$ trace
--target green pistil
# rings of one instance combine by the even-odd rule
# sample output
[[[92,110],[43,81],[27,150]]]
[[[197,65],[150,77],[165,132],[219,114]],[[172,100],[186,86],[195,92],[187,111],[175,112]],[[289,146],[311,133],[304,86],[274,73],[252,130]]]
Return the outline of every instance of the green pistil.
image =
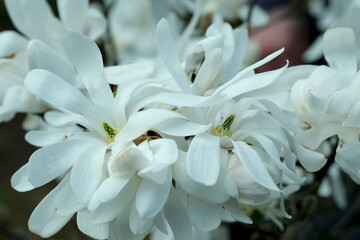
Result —
[[[211,133],[212,135],[221,137],[226,136],[230,137],[232,136],[232,132],[230,129],[230,128],[233,123],[235,118],[235,114],[233,114],[231,115],[225,119],[225,120],[222,124],[217,126],[213,128],[212,127]]]
[[[116,97],[117,93],[117,91],[115,91],[114,93],[113,91],[113,96]]]
[[[113,128],[106,122],[104,122],[103,125],[103,127],[107,135],[107,140],[108,138],[109,142],[114,142],[115,138],[115,136],[119,133],[120,129],[118,128]]]
[[[221,125],[224,130],[230,130],[230,128],[232,124],[233,123],[235,118],[235,114],[233,114],[231,115],[225,119],[225,120],[222,125]]]

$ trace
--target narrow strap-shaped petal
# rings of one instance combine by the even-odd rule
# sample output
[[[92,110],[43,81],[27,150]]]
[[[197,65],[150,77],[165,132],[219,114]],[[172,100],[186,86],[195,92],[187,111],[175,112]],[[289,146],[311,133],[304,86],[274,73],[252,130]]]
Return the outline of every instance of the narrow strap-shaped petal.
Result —
[[[29,180],[33,186],[38,187],[43,185],[49,182],[67,171],[73,164],[77,159],[81,153],[88,150],[87,146],[83,144],[83,139],[71,139],[54,144],[44,147],[34,152],[31,156],[29,160]]]
[[[109,227],[108,223],[97,224],[92,222],[92,218],[91,213],[88,209],[85,208],[77,212],[77,225],[80,231],[89,236],[95,239],[107,239],[109,235]]]
[[[226,83],[219,87],[214,93],[214,95],[220,92],[224,89],[228,87],[234,83],[238,81],[244,76],[245,76],[251,72],[255,69],[259,67],[272,60],[278,56],[283,52],[284,52],[284,48],[281,49],[269,55],[263,59],[244,69],[238,73],[231,79]]]
[[[204,61],[199,70],[196,76],[195,81],[192,87],[195,93],[199,95],[203,95],[206,91],[217,85],[217,82],[215,81],[221,67],[222,55],[223,51],[219,48],[217,48],[212,51],[209,55]]]
[[[91,198],[99,186],[103,170],[105,158],[105,153],[107,146],[102,142],[98,141],[94,141],[91,143],[87,143],[89,149],[81,155],[74,164],[71,173],[71,184],[78,201],[81,203],[87,203]]]
[[[74,124],[75,125],[67,126],[69,127],[54,128],[42,130],[33,130],[26,133],[25,138],[26,141],[31,144],[38,147],[42,147],[57,143],[68,138],[69,137],[73,134],[77,132],[81,132],[84,130],[83,129]]]
[[[194,137],[189,147],[187,155],[187,167],[189,175],[196,181],[203,184],[210,186],[215,184],[218,179],[220,171],[220,137],[204,133]]]
[[[157,42],[157,46],[159,54],[164,64],[167,68],[176,82],[183,92],[187,93],[191,93],[192,91],[189,85],[188,80],[183,68],[177,55],[176,48],[173,40],[171,34],[168,23],[164,18],[159,21],[156,30]]]
[[[135,206],[133,203],[130,209],[129,220],[129,225],[132,232],[136,235],[141,235],[147,233],[153,225],[153,218],[145,218],[141,216]]]
[[[11,178],[11,186],[16,190],[20,192],[24,192],[32,190],[35,188],[30,182],[28,179],[29,173],[29,163],[27,163],[20,168],[20,169],[15,172]]]
[[[302,165],[307,171],[311,172],[315,172],[319,170],[326,164],[327,160],[324,155],[320,153],[305,147],[295,140],[294,142],[296,155]]]
[[[152,108],[150,109],[134,113],[135,114],[131,115],[126,124],[119,133],[115,136],[115,141],[119,141],[119,142],[132,140],[140,136],[149,130],[166,121],[172,119],[187,119],[186,117],[173,111]]]
[[[45,111],[48,107],[44,102],[40,101],[21,85],[17,85],[9,88],[6,93],[3,100],[2,107],[2,114],[9,113],[21,112],[26,113],[40,113]]]
[[[164,212],[166,219],[168,222],[171,228],[173,233],[176,240],[187,240],[191,239],[192,225],[186,209],[179,197],[177,196],[175,192],[173,192],[169,198],[165,206],[164,207]]]
[[[87,11],[89,7],[89,0],[79,0],[75,1],[69,0],[57,0],[57,6],[59,14],[60,17],[64,26],[68,29],[74,30],[75,31],[82,32],[82,28],[85,23],[86,15]]]
[[[331,29],[326,31],[323,38],[323,49],[325,58],[331,67],[335,69],[340,71],[347,72],[355,74],[357,71],[357,61],[356,48],[355,35],[353,31],[349,28],[337,28]]]
[[[226,176],[225,175],[225,171],[220,171],[219,180],[215,184],[211,186],[207,186],[203,184],[199,183],[194,180],[189,176],[186,162],[186,155],[183,151],[179,151],[179,158],[174,164],[174,179],[179,186],[181,186],[185,191],[194,196],[204,201],[212,203],[222,203],[228,200],[230,196],[229,195],[223,185],[224,180]]]
[[[61,45],[59,39],[63,31],[63,28],[60,22],[55,17],[47,1],[43,0],[6,0],[5,2],[7,10],[12,21],[16,28],[21,32],[31,38],[36,38],[41,40],[56,48],[57,49],[61,49]]]
[[[34,232],[44,238],[50,237],[56,233],[70,220],[74,213],[64,216],[58,215],[55,208],[52,203],[54,198],[59,191],[63,188],[66,183],[64,180],[54,188],[38,205],[34,210],[31,215],[28,223],[30,231]]]
[[[107,20],[101,11],[95,6],[90,6],[90,7],[87,12],[85,25],[83,25],[83,27],[82,31],[86,33],[91,39],[96,40],[102,36],[106,31],[107,24]],[[86,26],[90,26],[89,30]]]
[[[238,221],[248,224],[252,224],[253,222],[246,214],[242,209],[240,205],[235,199],[232,199],[228,201],[224,204],[225,211],[226,210]]]
[[[189,195],[187,204],[188,212],[193,224],[198,230],[203,231],[208,231],[212,230],[216,228],[220,225],[221,221],[221,217],[223,208],[221,204],[214,204],[205,202]]]
[[[27,53],[28,67],[30,70],[35,69],[43,69],[53,73],[66,81],[72,85],[78,88],[83,87],[82,82],[76,77],[76,73],[74,68],[69,61],[69,60],[42,42],[38,40],[31,40],[27,47]]]
[[[254,149],[250,146],[243,142],[237,142],[233,141],[234,150],[236,154],[239,158],[242,164],[247,170],[249,174],[253,177],[253,179],[261,185],[271,190],[276,191],[280,191],[278,187],[277,187],[261,159]]]
[[[28,40],[15,31],[2,31],[0,34],[0,56],[1,58],[10,56],[26,49],[26,47]]]
[[[79,114],[84,115],[87,120],[92,123],[93,127],[97,127],[99,132],[104,132],[102,126],[102,117],[97,112],[93,106],[87,98],[78,90],[66,82],[50,72],[43,70],[39,69],[35,69],[28,74],[25,80],[25,86],[30,92],[57,108]]]
[[[109,202],[110,201],[114,199],[130,180],[132,176],[131,174],[130,176],[121,178],[117,177],[114,177],[110,176],[110,177],[105,179],[101,184],[93,195],[88,205],[88,209],[92,210],[96,209],[100,204]]]
[[[153,76],[155,72],[155,64],[151,61],[148,61],[144,62],[139,62],[128,64],[107,67],[104,69],[106,77],[109,83],[112,84],[118,85],[130,82],[137,79],[149,78]],[[138,70],[141,69],[141,71]]]
[[[267,86],[274,82],[277,77],[287,68],[288,64],[288,61],[285,66],[279,69],[262,73],[256,74],[252,76],[242,79],[240,79],[236,82],[230,85],[221,92],[222,93],[226,94],[231,98],[238,96],[244,93],[262,88]]]
[[[100,51],[95,42],[94,42],[89,38],[82,34],[75,32],[68,32],[65,36],[63,42],[64,47],[72,63],[79,74],[91,98],[93,103],[101,109],[104,109],[105,114],[109,115],[111,113],[111,109],[113,100],[113,95],[111,91],[110,87],[105,78],[105,73],[104,75],[102,56]]]
[[[167,174],[167,178],[164,184],[157,184],[152,181],[147,179],[143,179],[139,187],[136,197],[135,202],[136,208],[139,214],[143,218],[152,218],[156,216],[160,211],[163,207],[168,197],[172,183],[171,178],[172,178],[171,169],[167,169],[167,171],[163,174]]]

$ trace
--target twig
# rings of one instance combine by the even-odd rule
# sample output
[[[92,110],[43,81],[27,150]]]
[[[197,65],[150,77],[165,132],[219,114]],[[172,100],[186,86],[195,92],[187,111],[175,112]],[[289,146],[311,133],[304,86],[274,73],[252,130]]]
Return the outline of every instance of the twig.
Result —
[[[248,12],[247,21],[247,25],[249,33],[250,35],[250,30],[251,18],[254,6],[255,6],[257,0],[250,0],[249,10]]]

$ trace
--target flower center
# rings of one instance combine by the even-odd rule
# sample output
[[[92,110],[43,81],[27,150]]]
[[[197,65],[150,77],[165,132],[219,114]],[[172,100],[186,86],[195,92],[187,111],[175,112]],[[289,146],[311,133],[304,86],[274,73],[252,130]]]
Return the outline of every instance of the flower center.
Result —
[[[103,122],[103,127],[107,135],[107,140],[108,138],[109,142],[114,142],[115,138],[115,137],[120,131],[120,129],[118,128],[114,128],[110,126],[107,122]]]
[[[226,136],[230,137],[232,136],[232,132],[230,129],[230,128],[233,123],[235,118],[235,114],[233,114],[231,115],[225,119],[225,120],[222,124],[212,128],[211,133],[212,135],[221,137]]]

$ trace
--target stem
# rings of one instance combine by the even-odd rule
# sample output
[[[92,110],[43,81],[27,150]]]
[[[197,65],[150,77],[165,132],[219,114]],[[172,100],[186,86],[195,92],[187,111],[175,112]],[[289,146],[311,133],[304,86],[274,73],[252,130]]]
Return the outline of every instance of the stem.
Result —
[[[250,0],[250,4],[247,18],[246,22],[247,22],[249,34],[250,36],[250,30],[251,18],[253,10],[254,7],[257,0]]]

